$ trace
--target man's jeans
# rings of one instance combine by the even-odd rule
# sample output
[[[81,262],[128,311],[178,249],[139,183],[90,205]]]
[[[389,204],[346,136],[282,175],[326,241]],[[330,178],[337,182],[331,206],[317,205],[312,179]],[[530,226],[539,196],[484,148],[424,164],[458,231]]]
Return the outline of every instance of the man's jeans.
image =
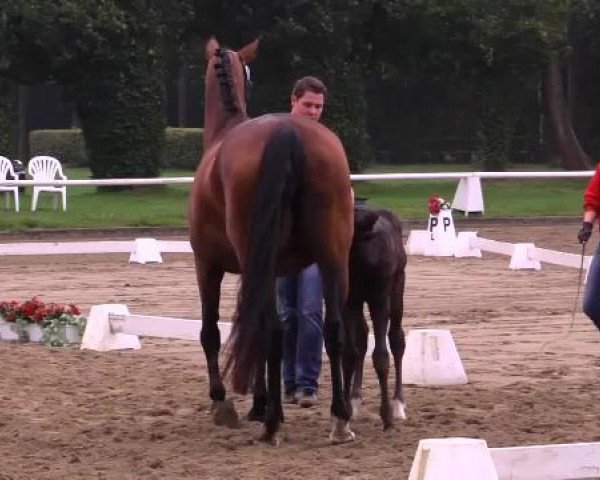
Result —
[[[278,309],[283,331],[283,379],[286,392],[303,391],[316,392],[322,363],[323,335],[323,293],[321,277],[318,266],[314,264],[303,270],[297,275],[277,278]]]
[[[585,290],[583,302],[583,311],[594,323],[600,331],[600,245],[599,245],[593,257],[588,271],[588,275]]]

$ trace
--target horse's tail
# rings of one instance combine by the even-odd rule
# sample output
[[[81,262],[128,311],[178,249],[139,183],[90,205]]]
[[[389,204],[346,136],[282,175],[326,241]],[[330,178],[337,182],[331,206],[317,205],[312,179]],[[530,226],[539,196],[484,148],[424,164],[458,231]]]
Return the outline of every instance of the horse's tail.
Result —
[[[280,247],[284,239],[280,239],[282,232],[282,217],[285,212],[291,210],[294,197],[302,181],[301,177],[306,157],[299,134],[291,123],[285,123],[275,129],[265,147],[260,165],[250,226],[246,262],[242,274],[242,281],[239,293],[236,317],[229,342],[230,354],[224,369],[226,375],[231,368],[232,383],[234,391],[245,394],[256,373],[258,367],[266,362],[269,351],[273,346],[273,337],[279,322],[277,311],[276,294],[276,262]]]

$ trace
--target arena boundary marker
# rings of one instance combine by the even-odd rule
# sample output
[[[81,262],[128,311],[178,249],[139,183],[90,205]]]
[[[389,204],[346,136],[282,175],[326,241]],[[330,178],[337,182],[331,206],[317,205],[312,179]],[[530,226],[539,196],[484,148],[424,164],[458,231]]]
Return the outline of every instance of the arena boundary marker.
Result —
[[[151,337],[198,341],[202,325],[201,320],[145,315],[130,314],[127,306],[122,304],[92,305],[80,348],[101,351],[142,348],[138,337]],[[417,329],[408,332],[406,339],[406,351],[402,374],[404,384],[428,386],[439,386],[463,384],[467,383],[467,377],[455,344],[449,330]],[[232,324],[228,322],[218,322],[222,344],[226,342],[231,332]],[[374,336],[369,333],[367,355],[371,355],[374,345]]]
[[[572,268],[579,268],[581,264],[581,256],[577,254],[558,251],[537,247],[532,243],[510,243],[479,237],[476,232],[458,232],[455,244],[454,256],[458,258],[471,257],[481,257],[482,251],[503,255],[511,257],[509,269],[531,269],[540,270],[542,262]],[[407,243],[407,254],[412,255],[421,255],[428,256],[427,242],[430,242],[428,231],[420,230],[411,230]],[[584,259],[583,265],[585,270],[589,269],[592,256],[588,255]]]
[[[408,480],[463,480],[467,479],[490,480],[590,480],[600,478],[600,442],[563,444],[554,444],[493,448],[488,448],[485,440],[474,438],[458,438],[420,439]]]
[[[500,480],[583,480],[600,478],[600,441],[590,443],[556,444],[511,447],[490,449]]]
[[[159,240],[152,238],[137,238],[132,240],[98,241],[70,242],[37,242],[15,243],[0,243],[0,256],[31,255],[60,255],[83,254],[113,254],[126,253],[130,254],[130,262],[141,263],[162,263],[161,253],[193,253],[189,241],[183,240]]]

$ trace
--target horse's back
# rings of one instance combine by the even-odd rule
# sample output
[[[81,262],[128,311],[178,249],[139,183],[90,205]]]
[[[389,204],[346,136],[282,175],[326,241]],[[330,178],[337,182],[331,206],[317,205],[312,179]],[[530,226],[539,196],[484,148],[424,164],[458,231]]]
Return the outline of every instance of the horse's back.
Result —
[[[377,216],[366,225],[367,231],[356,231],[354,237],[350,254],[350,294],[358,300],[368,301],[374,294],[387,292],[404,272],[407,260],[402,237],[402,225],[396,216],[388,210],[382,209],[378,210],[365,210],[364,214]],[[360,209],[357,215],[361,215]]]
[[[290,129],[295,131],[299,137],[306,157],[306,172],[312,189],[326,182],[316,182],[315,179],[325,177],[330,181],[349,184],[349,167],[343,147],[337,136],[327,128],[318,122],[302,116],[282,113],[280,114],[268,114],[248,120],[232,129],[224,139],[217,158],[217,162],[223,181],[227,180],[228,188],[239,188],[235,181],[242,183],[255,181],[258,174],[261,160],[265,147],[275,134]]]
[[[314,243],[324,243],[323,238],[328,238],[332,247],[323,249],[323,255],[334,256],[348,248],[352,234],[351,193],[348,164],[343,147],[335,134],[318,122],[301,116],[286,114],[268,114],[244,122],[231,129],[223,139],[219,146],[205,155],[196,175],[190,218],[192,237],[197,237],[195,250],[205,249],[204,255],[208,255],[211,250],[219,250],[220,254],[226,251],[231,258],[235,253],[236,261],[241,260],[249,240],[249,220],[252,216],[256,191],[259,184],[262,160],[267,147],[282,136],[295,137],[300,145],[303,165],[299,174],[301,186],[298,190],[297,211],[284,213],[287,235],[282,250],[286,252],[293,250],[289,238],[292,229],[299,233],[298,244],[303,244],[304,252],[296,252],[296,257],[307,257],[296,263],[300,266],[317,259],[313,258],[322,246]],[[206,245],[206,237],[210,238],[211,245]],[[313,235],[310,225],[316,230]]]

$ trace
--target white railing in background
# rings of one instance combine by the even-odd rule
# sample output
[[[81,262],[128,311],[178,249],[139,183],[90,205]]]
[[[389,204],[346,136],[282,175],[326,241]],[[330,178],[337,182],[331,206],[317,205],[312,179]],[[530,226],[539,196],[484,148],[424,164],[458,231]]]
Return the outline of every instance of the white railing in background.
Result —
[[[367,174],[351,174],[350,179],[354,182],[376,181],[421,180],[460,180],[452,202],[452,208],[464,212],[466,216],[470,213],[484,213],[484,208],[481,179],[549,179],[582,178],[591,177],[595,171],[582,171],[506,172],[448,172],[426,173],[389,173]],[[157,177],[159,178],[115,179],[61,180],[48,181],[18,180],[0,179],[0,185],[25,186],[94,186],[98,187],[182,184],[193,184],[194,177]]]
[[[553,178],[580,178],[591,177],[595,171],[562,171],[550,172],[452,172],[430,173],[392,173],[370,174],[350,174],[350,179],[355,182],[395,180],[448,180],[475,177],[481,179],[530,179]],[[160,177],[156,178],[124,178],[116,179],[58,180],[41,182],[30,180],[12,180],[0,179],[0,185],[37,186],[107,186],[189,184],[193,183],[195,177]]]

